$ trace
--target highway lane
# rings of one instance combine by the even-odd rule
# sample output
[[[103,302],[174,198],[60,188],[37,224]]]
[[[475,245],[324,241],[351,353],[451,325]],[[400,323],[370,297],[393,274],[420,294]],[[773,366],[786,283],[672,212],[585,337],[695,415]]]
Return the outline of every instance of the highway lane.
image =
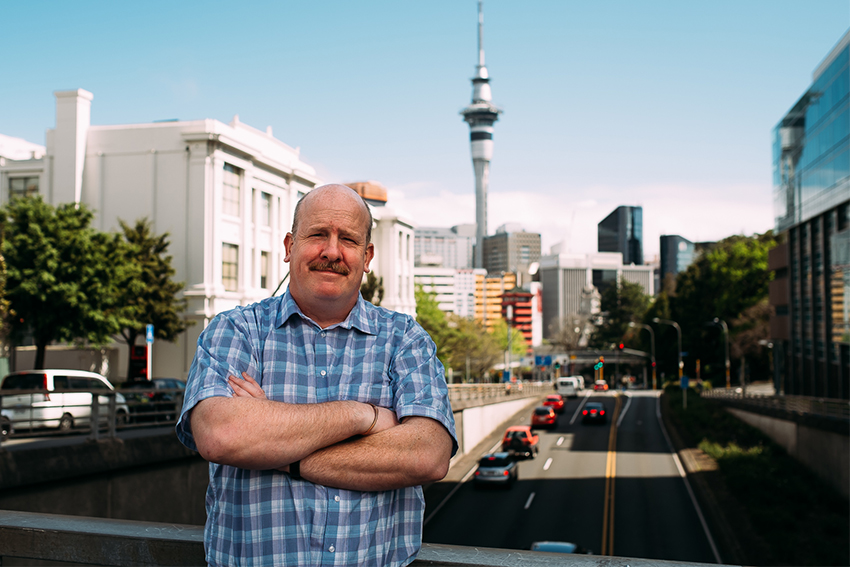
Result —
[[[537,458],[519,463],[519,482],[510,490],[492,489],[476,490],[469,479],[434,513],[427,511],[424,542],[519,549],[527,549],[533,541],[544,540],[570,541],[591,549],[596,554],[688,561],[715,562],[715,557],[664,437],[657,414],[656,393],[632,391],[618,399],[615,393],[597,394],[589,392],[577,399],[569,400],[553,431],[540,430],[540,452]],[[619,409],[623,421],[617,429],[610,420],[604,425],[582,425],[579,410],[588,399],[603,402],[610,417]],[[520,423],[530,423],[529,412],[520,419]]]

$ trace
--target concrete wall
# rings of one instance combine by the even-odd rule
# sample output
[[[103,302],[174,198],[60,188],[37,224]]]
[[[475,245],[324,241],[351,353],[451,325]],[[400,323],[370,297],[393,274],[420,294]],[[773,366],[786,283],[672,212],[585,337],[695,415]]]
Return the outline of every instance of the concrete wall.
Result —
[[[760,414],[748,412],[735,408],[728,408],[728,411],[746,423],[761,430],[775,442],[785,448],[787,452],[835,488],[845,497],[850,497],[850,451],[848,451],[848,435],[818,429],[794,422]]]
[[[539,405],[540,397],[531,397],[516,399],[500,403],[467,408],[454,414],[455,418],[459,445],[458,456],[474,449],[480,442],[508,419],[518,412],[528,407]]]

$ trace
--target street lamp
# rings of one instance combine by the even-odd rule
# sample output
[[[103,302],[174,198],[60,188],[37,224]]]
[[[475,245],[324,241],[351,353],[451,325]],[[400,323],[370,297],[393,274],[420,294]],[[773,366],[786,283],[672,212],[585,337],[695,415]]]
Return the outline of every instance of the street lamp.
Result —
[[[651,356],[652,376],[653,390],[657,389],[656,376],[655,344],[654,331],[651,326],[645,324],[639,323],[630,322],[628,327],[640,327],[645,329],[649,331],[651,339]]]
[[[657,318],[653,318],[653,322],[657,323],[662,324],[670,325],[676,328],[677,332],[678,340],[678,351],[677,355],[678,363],[678,375],[680,383],[683,375],[683,363],[681,358],[682,354],[682,334],[681,327],[674,321],[663,319]]]
[[[729,343],[728,327],[725,321],[718,318],[715,318],[707,324],[714,324],[720,326],[722,329],[724,334],[725,360],[726,389],[730,389],[731,385],[730,372]]]
[[[510,367],[511,363],[512,334],[513,310],[513,305],[509,304],[506,307],[506,319],[508,328],[507,331],[507,345],[505,361],[506,376],[508,381],[512,381],[511,371]]]

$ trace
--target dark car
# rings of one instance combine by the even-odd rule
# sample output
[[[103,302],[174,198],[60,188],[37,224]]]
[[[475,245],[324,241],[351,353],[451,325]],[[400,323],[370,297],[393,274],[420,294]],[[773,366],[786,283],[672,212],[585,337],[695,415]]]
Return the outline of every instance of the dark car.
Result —
[[[510,488],[518,478],[518,463],[508,452],[498,452],[485,455],[479,460],[477,469],[473,478],[474,486],[479,487],[486,485],[498,485]]]
[[[532,414],[531,423],[532,428],[554,428],[557,420],[557,416],[554,409],[550,406],[541,406],[535,408]]]
[[[606,412],[603,404],[598,402],[588,402],[582,412],[583,416],[582,420],[584,423],[593,422],[605,423],[607,420]]]
[[[154,378],[150,380],[138,380],[125,383],[122,391],[129,406],[133,421],[137,423],[165,421],[175,421],[181,411],[186,383],[184,381],[172,378]]]

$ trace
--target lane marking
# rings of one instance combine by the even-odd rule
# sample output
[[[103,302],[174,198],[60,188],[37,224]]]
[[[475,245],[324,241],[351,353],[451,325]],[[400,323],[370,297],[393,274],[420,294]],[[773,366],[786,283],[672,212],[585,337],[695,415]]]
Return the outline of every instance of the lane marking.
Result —
[[[583,397],[583,399],[577,408],[570,421],[570,425],[573,425],[583,407],[589,399],[592,391],[588,390],[586,394]]]
[[[561,446],[564,441],[564,437],[559,437],[556,443],[557,446]]]
[[[627,401],[626,405],[623,409],[617,422],[617,429],[622,425],[622,422],[629,408],[632,401],[632,397],[627,393],[623,394],[627,397]]]
[[[529,497],[524,507],[525,510],[528,510],[531,505],[531,504],[534,499],[536,493],[532,492],[529,496]]]
[[[601,555],[613,555],[614,531],[614,518],[616,463],[617,418],[619,415],[622,402],[622,396],[617,396],[609,437],[606,466],[606,478],[605,491],[603,499],[603,521]]]
[[[693,504],[717,564],[723,564],[717,547],[711,534],[708,526],[688,479],[677,452],[674,447],[662,420],[660,406],[660,395],[656,399],[656,415],[662,432],[679,473],[685,485],[686,489]]]
[[[546,471],[549,469],[553,461],[553,459],[552,458],[548,458],[543,467],[543,470]]]

